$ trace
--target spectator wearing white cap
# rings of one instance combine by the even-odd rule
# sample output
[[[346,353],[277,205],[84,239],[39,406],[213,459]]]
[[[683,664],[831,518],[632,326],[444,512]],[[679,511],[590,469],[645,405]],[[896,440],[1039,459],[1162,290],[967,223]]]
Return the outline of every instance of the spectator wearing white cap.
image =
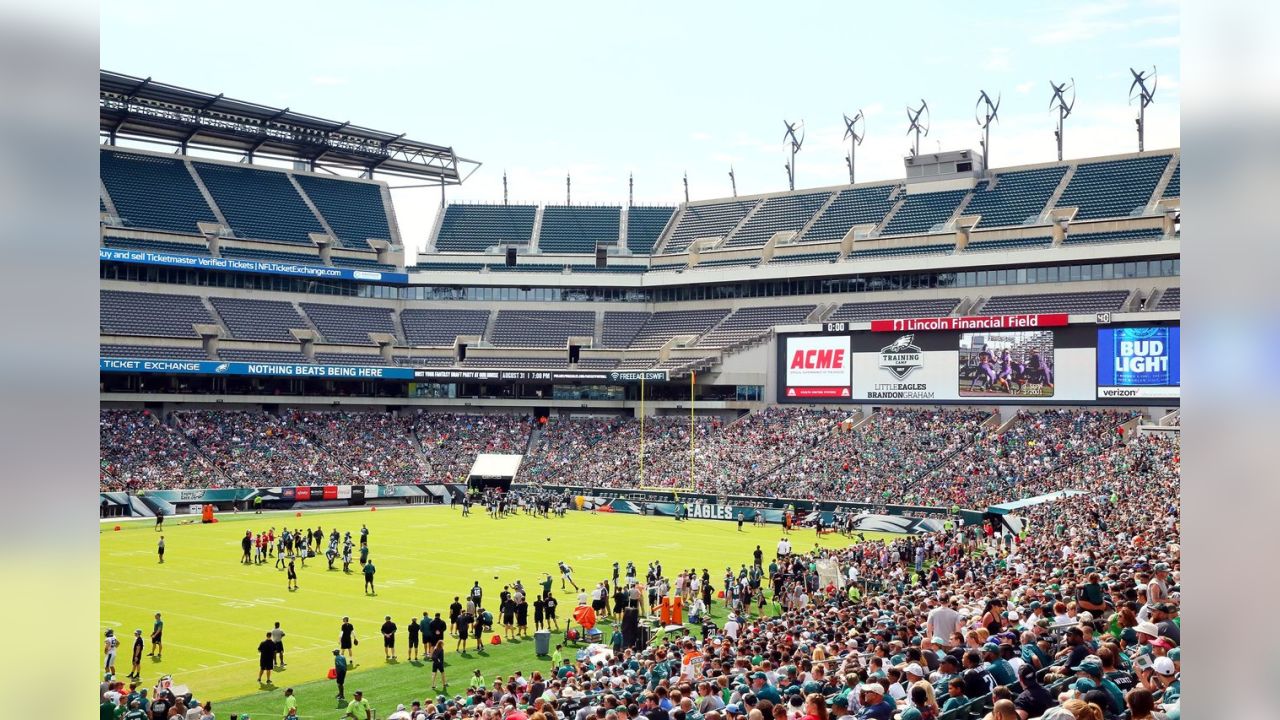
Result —
[[[878,683],[865,683],[859,687],[860,700],[862,707],[855,717],[859,720],[892,720],[897,711],[896,706],[891,702],[887,700],[884,686]]]
[[[1134,628],[1138,638],[1142,653],[1147,654],[1151,654],[1151,642],[1160,636],[1158,628],[1154,623],[1148,622],[1141,622]]]
[[[1177,672],[1173,661],[1167,657],[1158,657],[1152,662],[1151,667],[1138,673],[1141,685],[1157,696],[1161,703],[1167,705],[1175,703],[1180,699],[1180,676]]]

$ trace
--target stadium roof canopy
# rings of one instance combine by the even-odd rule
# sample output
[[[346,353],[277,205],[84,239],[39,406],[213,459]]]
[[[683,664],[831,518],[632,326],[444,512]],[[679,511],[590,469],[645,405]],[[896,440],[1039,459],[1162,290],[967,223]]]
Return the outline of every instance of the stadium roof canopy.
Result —
[[[371,178],[374,173],[427,180],[427,184],[459,184],[467,178],[459,172],[461,166],[468,166],[467,176],[480,166],[478,162],[458,157],[452,148],[405,139],[405,133],[393,134],[271,107],[156,82],[150,79],[100,70],[100,135],[113,145],[119,137],[175,145],[185,153],[189,147],[240,154],[251,162],[258,157],[306,162],[311,169],[351,169]]]

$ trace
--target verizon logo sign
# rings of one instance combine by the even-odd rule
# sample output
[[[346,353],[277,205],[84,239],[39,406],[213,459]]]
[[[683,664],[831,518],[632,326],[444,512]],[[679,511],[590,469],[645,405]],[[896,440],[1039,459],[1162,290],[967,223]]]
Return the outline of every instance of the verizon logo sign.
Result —
[[[964,331],[999,329],[1029,329],[1049,327],[1059,327],[1068,325],[1068,314],[1015,314],[1009,315],[951,317],[894,319],[888,320],[875,320],[870,323],[870,330],[874,332]]]

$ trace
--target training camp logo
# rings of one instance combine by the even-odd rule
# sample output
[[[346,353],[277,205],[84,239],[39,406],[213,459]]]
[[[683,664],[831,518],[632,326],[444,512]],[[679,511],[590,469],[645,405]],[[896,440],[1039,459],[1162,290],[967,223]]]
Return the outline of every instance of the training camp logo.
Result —
[[[894,343],[881,349],[879,367],[889,372],[899,380],[903,380],[916,369],[923,367],[923,354],[920,348],[913,344],[914,335],[905,335],[898,338]]]

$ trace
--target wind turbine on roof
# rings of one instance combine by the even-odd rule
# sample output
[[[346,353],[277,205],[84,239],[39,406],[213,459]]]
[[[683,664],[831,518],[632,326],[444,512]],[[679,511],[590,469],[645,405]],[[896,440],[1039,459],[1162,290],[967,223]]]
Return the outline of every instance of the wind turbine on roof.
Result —
[[[846,128],[844,138],[849,139],[851,143],[849,155],[845,158],[849,171],[850,184],[855,184],[855,159],[856,147],[861,144],[865,135],[865,118],[863,112],[860,108],[852,119],[846,113],[843,117]],[[858,122],[862,122],[862,133],[858,132]]]
[[[983,130],[983,138],[980,142],[983,150],[986,167],[991,167],[989,144],[989,128],[991,123],[998,120],[998,111],[1002,96],[998,94],[994,103],[985,91],[980,91],[980,95],[975,105],[975,119],[977,123]]]
[[[1050,80],[1050,84],[1053,91],[1053,96],[1049,108],[1058,110],[1058,124],[1055,133],[1057,148],[1057,160],[1062,162],[1063,156],[1064,130],[1064,121],[1070,115],[1076,100],[1076,87],[1074,77],[1067,82],[1056,84]],[[1070,102],[1066,98],[1066,93],[1070,89],[1071,97]]]
[[[796,154],[802,147],[804,140],[804,127],[803,120],[796,123],[787,122],[784,118],[784,124],[787,128],[783,139],[789,141],[790,156],[790,160],[785,166],[787,171],[789,182],[789,190],[795,190],[795,158]],[[796,131],[798,127],[802,133],[797,137]]]
[[[1133,79],[1130,89],[1130,105],[1136,98],[1139,102],[1139,114],[1136,120],[1138,139],[1138,149],[1141,153],[1144,148],[1145,108],[1153,102],[1158,80],[1156,68],[1153,64],[1151,73],[1147,74],[1145,70],[1141,72],[1130,68]],[[1146,84],[1147,80],[1152,81],[1149,89]]]
[[[908,136],[914,132],[915,136],[911,152],[912,158],[919,155],[919,141],[922,136],[928,137],[931,115],[926,101],[922,99],[920,108],[912,108],[908,106],[906,110],[909,123]],[[923,115],[924,121],[920,122]]]

